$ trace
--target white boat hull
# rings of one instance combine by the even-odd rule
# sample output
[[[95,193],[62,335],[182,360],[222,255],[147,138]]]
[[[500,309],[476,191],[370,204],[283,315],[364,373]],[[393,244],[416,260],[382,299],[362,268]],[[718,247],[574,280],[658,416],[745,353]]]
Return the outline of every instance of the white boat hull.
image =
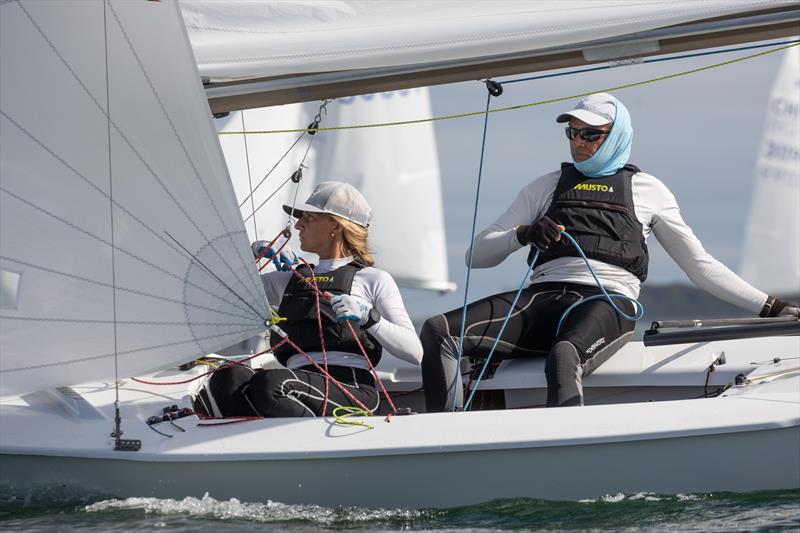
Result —
[[[797,488],[800,477],[800,427],[736,433],[573,446],[409,454],[317,459],[220,461],[212,457],[199,461],[142,461],[122,459],[8,455],[0,456],[3,481],[17,487],[68,485],[119,498],[132,497],[182,498],[188,496],[202,497],[206,492],[218,499],[235,498],[246,501],[276,501],[293,504],[346,505],[374,507],[446,507],[472,504],[495,499],[524,497],[553,500],[576,500],[609,494],[649,492],[664,494]]]
[[[140,451],[114,451],[112,438],[114,387],[104,383],[1,399],[0,411],[0,485],[19,491],[62,484],[106,496],[180,498],[191,496],[301,504],[428,508],[467,505],[494,499],[526,497],[553,500],[577,500],[610,494],[648,492],[665,494],[800,488],[800,369],[797,364],[798,339],[785,337],[695,344],[644,350],[640,343],[631,343],[584,382],[598,398],[606,387],[619,402],[575,408],[519,409],[429,414],[358,419],[372,427],[338,425],[331,419],[264,419],[221,425],[192,416],[175,421],[184,431],[165,422],[153,427],[169,436],[157,434],[144,421],[173,402],[184,408],[189,400],[187,385],[155,386],[126,380],[119,389],[124,438],[141,440]],[[672,392],[685,395],[689,382],[697,384],[702,395],[704,381],[726,383],[745,373],[748,379],[713,398],[695,397],[658,401],[630,401],[630,395],[617,392],[627,379],[630,389],[664,398]],[[487,389],[502,384],[508,391],[526,370],[524,362],[514,361],[485,382]],[[725,350],[728,362],[710,375],[705,372],[710,357]],[[753,362],[753,353],[781,355],[785,360]],[[150,378],[156,381],[175,381],[175,371]],[[531,384],[543,376],[526,377]]]

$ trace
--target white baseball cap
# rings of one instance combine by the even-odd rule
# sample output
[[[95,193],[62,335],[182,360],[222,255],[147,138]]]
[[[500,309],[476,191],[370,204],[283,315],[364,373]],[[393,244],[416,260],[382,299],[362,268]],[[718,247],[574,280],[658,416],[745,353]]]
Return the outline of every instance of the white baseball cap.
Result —
[[[572,116],[592,126],[599,126],[614,122],[616,115],[616,99],[611,95],[607,93],[596,93],[581,99],[572,111],[558,115],[557,122],[561,123],[569,121]]]
[[[326,181],[318,184],[305,203],[299,204],[293,208],[289,205],[283,205],[284,211],[294,217],[299,218],[304,212],[325,213],[340,217],[367,228],[371,218],[371,209],[363,195],[354,187],[347,183],[332,181]]]

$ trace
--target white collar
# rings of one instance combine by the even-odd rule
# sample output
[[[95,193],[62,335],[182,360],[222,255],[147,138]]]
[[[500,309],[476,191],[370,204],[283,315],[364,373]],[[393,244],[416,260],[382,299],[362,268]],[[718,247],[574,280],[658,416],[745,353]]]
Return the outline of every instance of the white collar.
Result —
[[[315,270],[318,272],[328,272],[336,269],[349,263],[353,261],[353,256],[349,256],[344,258],[328,259],[320,259],[319,263]]]

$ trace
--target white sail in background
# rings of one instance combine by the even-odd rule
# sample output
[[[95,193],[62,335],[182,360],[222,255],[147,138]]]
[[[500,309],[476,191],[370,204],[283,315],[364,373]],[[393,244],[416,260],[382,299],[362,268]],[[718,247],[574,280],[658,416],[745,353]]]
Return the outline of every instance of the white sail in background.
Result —
[[[432,125],[425,123],[400,127],[330,131],[321,131],[316,134],[305,164],[297,201],[302,204],[318,181],[334,180],[351,183],[364,194],[373,210],[373,220],[370,227],[370,243],[375,253],[378,266],[390,272],[401,287],[445,291],[453,290],[456,286],[448,281],[447,254],[432,252],[446,249],[439,165],[436,141]],[[249,199],[250,192],[280,159],[300,135],[296,133],[247,135],[247,153],[243,135],[219,135],[249,237],[254,240],[257,228],[259,239],[271,240],[288,221],[281,205],[293,203],[296,187],[292,182],[282,184],[298,167],[308,144],[310,135],[305,135]],[[431,116],[429,91],[426,87],[417,89],[338,99],[329,104],[321,126],[389,122]],[[312,121],[319,108],[315,103],[245,110],[245,130],[252,132],[280,129],[304,128]],[[243,132],[240,111],[218,121],[219,131]],[[297,253],[314,263],[316,256],[302,252],[294,236],[290,244]],[[256,217],[247,220],[255,207]],[[246,171],[249,158],[250,174]],[[276,191],[273,197],[259,208]]]
[[[125,377],[208,353],[264,330],[263,316],[267,306],[247,240],[177,3],[115,1],[105,2],[0,2],[0,325],[0,393],[28,392],[55,386],[114,379],[116,352],[120,377]]]
[[[304,162],[303,177],[298,185],[289,179],[300,166],[312,138],[309,134],[289,133],[286,134],[220,135],[219,139],[226,161],[250,242],[261,239],[272,240],[289,220],[281,205],[292,205],[296,194],[298,202],[303,202],[313,190],[315,169],[314,138]],[[253,132],[280,129],[303,128],[309,125],[315,116],[308,106],[301,105],[287,105],[236,112],[216,121],[219,132]],[[293,239],[292,243],[299,253],[297,240]]]
[[[773,86],[768,106],[764,133],[755,172],[755,182],[750,215],[747,225],[740,273],[744,279],[772,294],[793,295],[800,293],[800,48],[793,47],[785,51],[782,64]]]
[[[448,278],[440,172],[436,141],[432,124],[428,122],[421,124],[379,128],[343,130],[321,135],[318,141],[317,175],[319,179],[349,182],[363,193],[373,210],[373,218],[370,227],[370,241],[375,253],[376,264],[392,274],[399,286],[442,291],[454,290],[455,286]],[[335,100],[329,107],[328,123],[334,125],[366,124],[380,122],[392,122],[432,116],[428,88],[411,89]]]

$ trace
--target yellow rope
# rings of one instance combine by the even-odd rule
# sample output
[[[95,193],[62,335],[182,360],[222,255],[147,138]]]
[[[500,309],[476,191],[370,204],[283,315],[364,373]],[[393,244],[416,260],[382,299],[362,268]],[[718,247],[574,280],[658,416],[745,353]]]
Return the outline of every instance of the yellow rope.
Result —
[[[270,308],[271,314],[270,325],[274,325],[287,320],[288,319],[284,317],[280,317],[276,311],[274,309]]]
[[[753,382],[762,380],[767,379],[779,377],[783,375],[786,375],[797,372],[800,372],[800,367],[793,367],[793,368],[782,370],[760,375],[750,377],[749,375],[747,378],[748,382]]]
[[[349,406],[340,406],[333,409],[334,422],[335,424],[344,425],[348,425],[365,427],[369,429],[374,429],[374,427],[362,421],[356,420],[349,420],[350,417],[357,416],[361,416],[366,417],[370,414],[362,408]]]
[[[488,113],[493,113],[513,110],[561,102],[575,99],[599,92],[610,92],[644,85],[697,73],[763,56],[800,45],[800,42],[790,45],[757,53],[726,61],[665,76],[613,87],[530,103],[491,109]],[[415,124],[471,117],[485,114],[485,110],[472,112],[412,120],[354,125],[306,129],[261,130],[245,132],[218,132],[219,135],[266,134],[287,133],[346,130]]]

